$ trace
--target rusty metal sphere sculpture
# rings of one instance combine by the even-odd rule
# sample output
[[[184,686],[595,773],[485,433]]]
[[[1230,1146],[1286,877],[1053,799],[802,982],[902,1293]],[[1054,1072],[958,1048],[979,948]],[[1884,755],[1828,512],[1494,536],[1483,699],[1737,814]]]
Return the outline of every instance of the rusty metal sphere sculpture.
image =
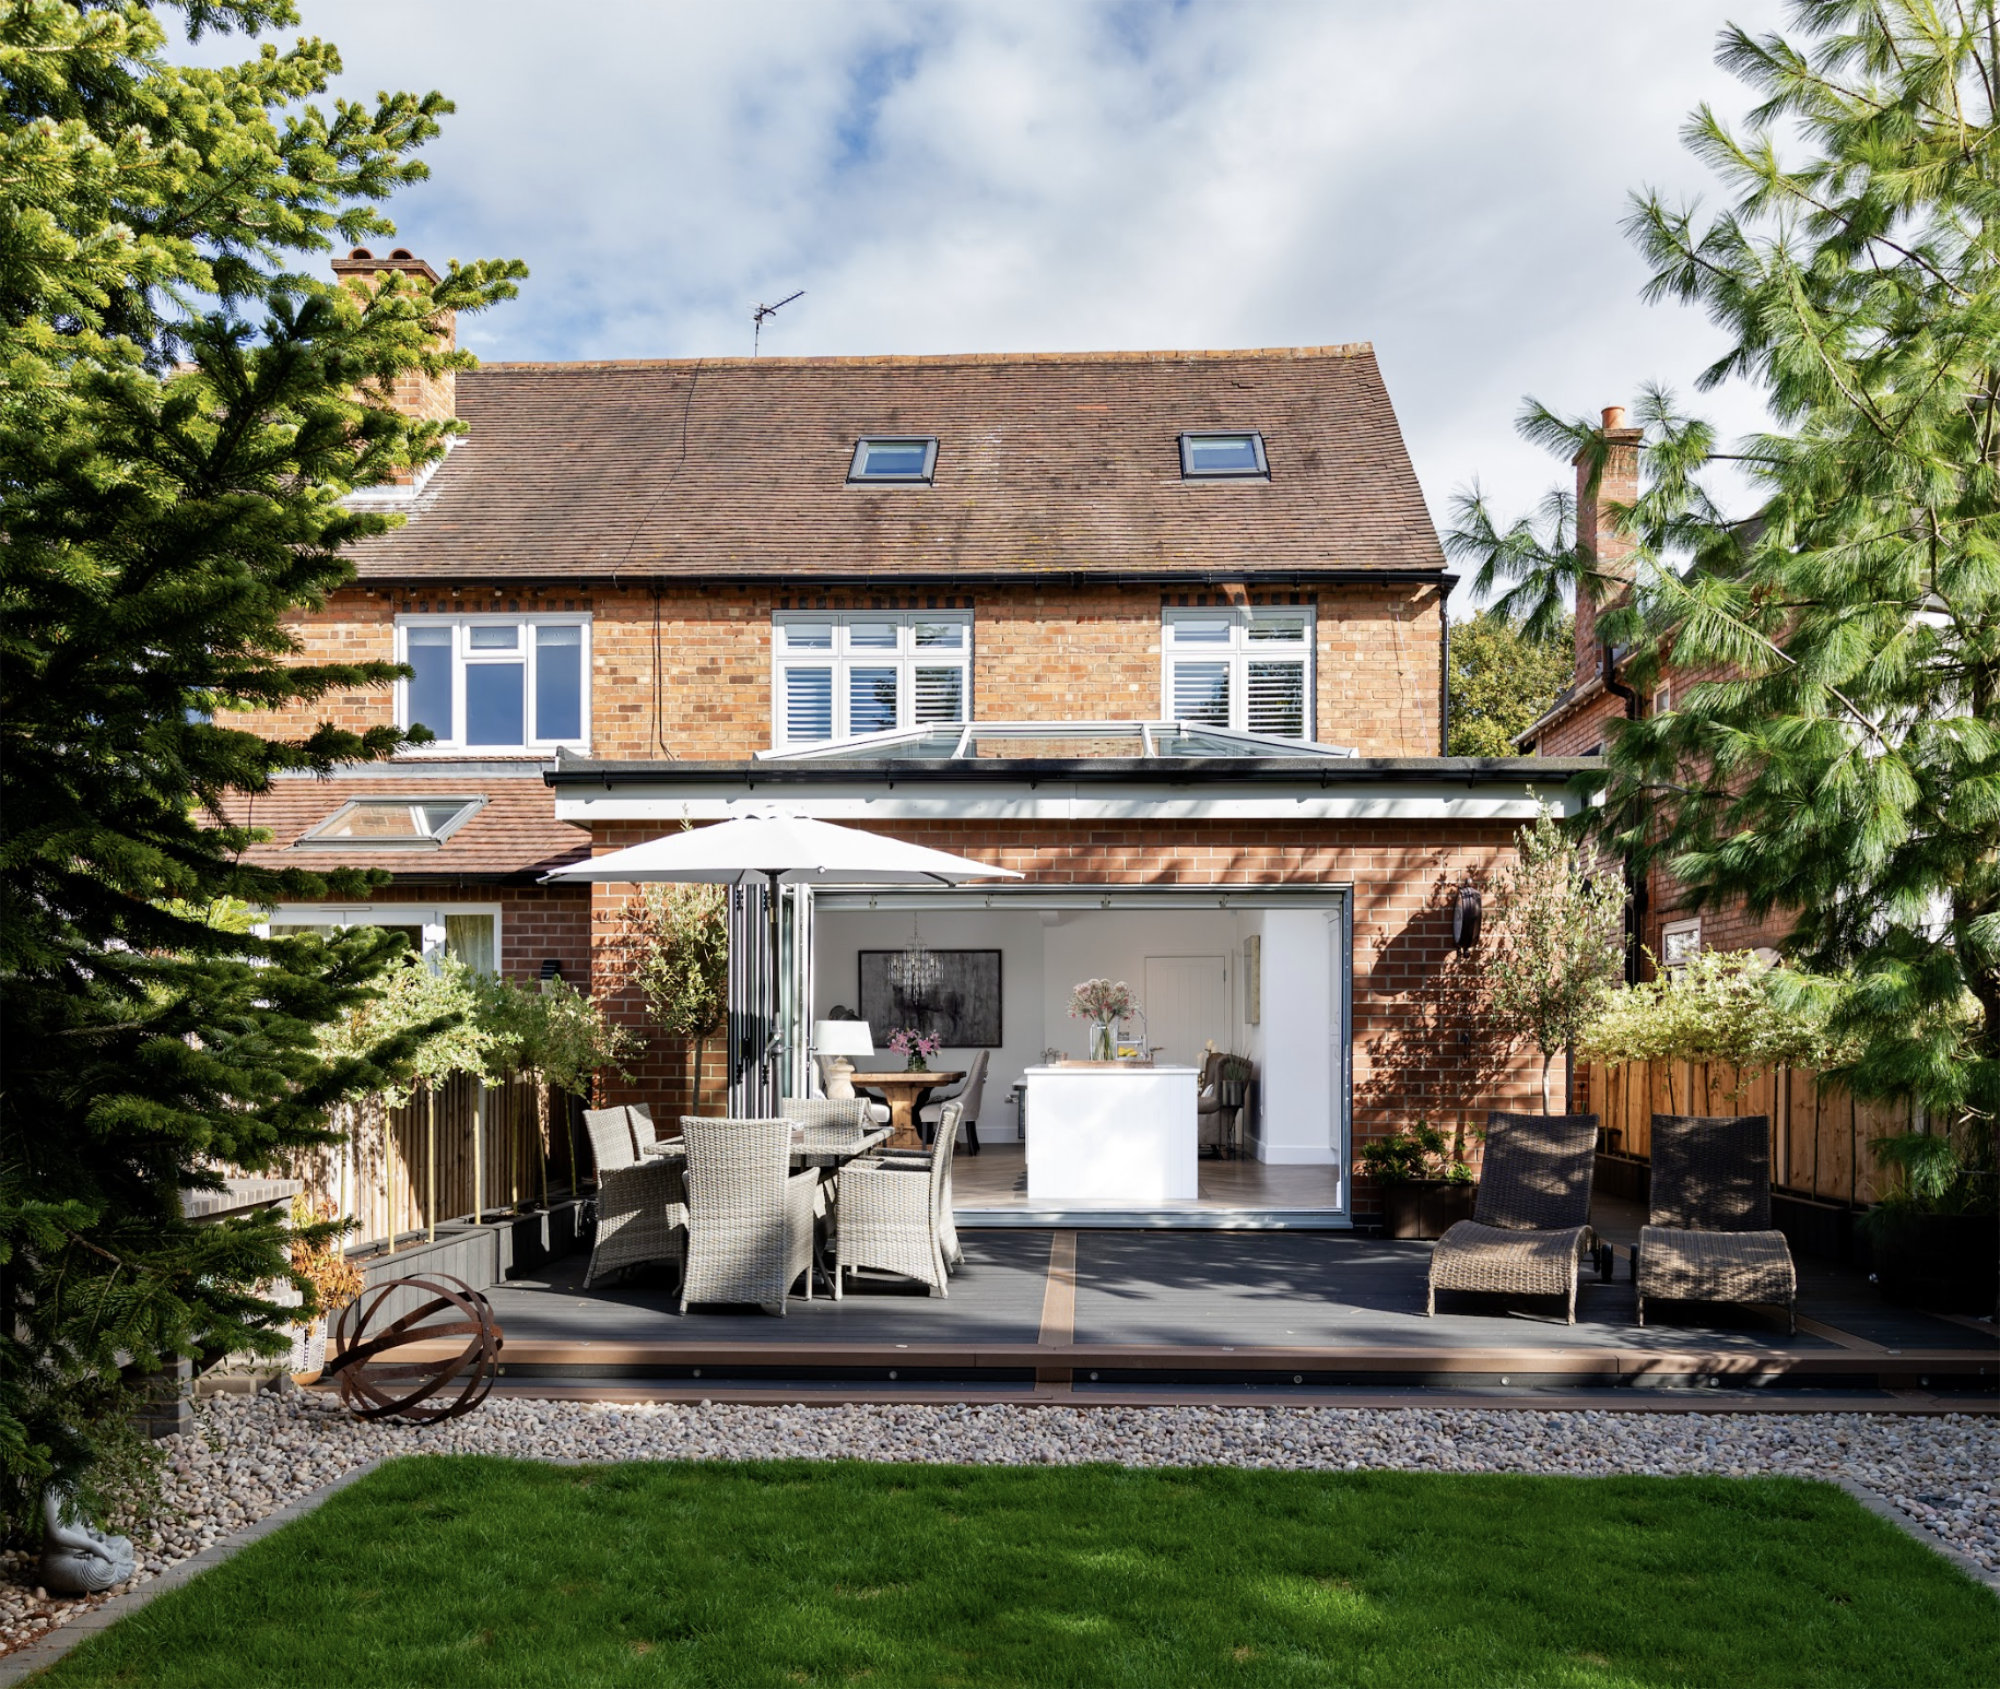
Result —
[[[441,1274],[400,1279],[372,1288],[342,1311],[335,1332],[340,1352],[325,1369],[337,1376],[342,1404],[364,1419],[397,1417],[417,1423],[433,1423],[466,1413],[481,1404],[492,1387],[504,1338],[487,1298],[458,1277]],[[429,1298],[370,1334],[389,1298],[406,1291]],[[394,1360],[395,1351],[419,1344],[433,1347],[431,1353]],[[455,1398],[441,1394],[462,1378]],[[438,1348],[457,1342],[456,1352],[437,1353]]]

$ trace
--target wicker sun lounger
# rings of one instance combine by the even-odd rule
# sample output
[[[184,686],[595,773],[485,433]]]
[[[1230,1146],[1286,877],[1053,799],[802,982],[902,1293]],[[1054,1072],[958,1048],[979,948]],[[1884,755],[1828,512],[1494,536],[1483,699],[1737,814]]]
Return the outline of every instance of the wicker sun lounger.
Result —
[[[626,1112],[623,1107],[583,1112],[597,1165],[596,1232],[583,1287],[587,1289],[605,1273],[641,1264],[663,1261],[683,1265],[688,1213],[680,1163],[638,1158]]]
[[[940,1223],[962,1106],[955,1098],[942,1111],[936,1143],[928,1159],[860,1160],[841,1172],[836,1248],[835,1297],[843,1296],[846,1274],[857,1267],[885,1270],[918,1280],[939,1296],[948,1296],[948,1270]]]
[[[687,1266],[683,1279],[682,1312],[692,1303],[754,1303],[782,1316],[791,1286],[806,1274],[809,1299],[818,1171],[789,1172],[793,1123],[783,1119],[728,1119],[683,1117],[689,1211]]]
[[[1588,1218],[1598,1127],[1597,1115],[1546,1115],[1491,1112],[1474,1218],[1451,1225],[1436,1245],[1431,1258],[1426,1314],[1433,1314],[1439,1289],[1510,1295],[1560,1296],[1566,1298],[1568,1323],[1574,1324],[1580,1257],[1597,1243]],[[1596,1255],[1600,1275],[1609,1275],[1608,1251]]]
[[[1784,1307],[1796,1333],[1796,1273],[1784,1234],[1771,1228],[1768,1119],[1764,1116],[1702,1117],[1652,1116],[1650,1223],[1642,1229],[1631,1269],[1638,1296],[1638,1323],[1644,1325],[1647,1299],[1773,1304]]]

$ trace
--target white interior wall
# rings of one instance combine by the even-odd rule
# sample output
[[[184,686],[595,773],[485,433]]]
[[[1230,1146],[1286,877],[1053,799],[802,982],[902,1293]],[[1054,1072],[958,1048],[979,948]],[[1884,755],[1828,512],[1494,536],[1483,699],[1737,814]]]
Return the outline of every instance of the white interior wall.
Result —
[[[1323,1165],[1337,1161],[1335,1139],[1335,1083],[1338,1066],[1335,981],[1339,921],[1337,912],[1321,909],[1272,909],[1263,911],[1262,1115],[1258,1158],[1268,1162]]]
[[[1044,1042],[1044,972],[1041,916],[1035,912],[926,910],[919,916],[923,941],[934,950],[993,949],[1001,950],[1002,1045],[992,1050],[979,1127],[981,1142],[1006,1142],[1017,1138],[1016,1113],[1006,1098],[1026,1067],[1038,1063]],[[822,908],[815,913],[815,1020],[838,1003],[859,1011],[858,951],[901,948],[912,932],[908,911],[829,911]],[[975,1050],[946,1048],[933,1062],[934,1067],[967,1068]],[[885,1046],[891,1027],[875,1027],[878,1047]],[[881,1064],[886,1068],[896,1061],[885,1049]]]

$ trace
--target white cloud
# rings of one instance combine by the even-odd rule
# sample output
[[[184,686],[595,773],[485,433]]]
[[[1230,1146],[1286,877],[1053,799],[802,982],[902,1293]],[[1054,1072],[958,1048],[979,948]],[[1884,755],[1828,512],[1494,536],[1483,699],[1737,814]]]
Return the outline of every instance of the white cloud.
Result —
[[[1141,5],[1012,0],[957,4],[546,5],[546,0],[305,0],[306,27],[341,44],[348,93],[440,86],[460,107],[429,154],[435,178],[394,205],[404,241],[427,256],[522,255],[535,272],[521,300],[468,327],[467,341],[486,358],[644,357],[748,352],[751,304],[808,289],[765,333],[767,352],[832,353],[1297,344],[1373,340],[1434,513],[1476,473],[1506,509],[1524,508],[1562,469],[1513,438],[1510,423],[1524,392],[1576,412],[1627,399],[1649,377],[1686,388],[1720,343],[1695,314],[1639,302],[1643,267],[1618,230],[1627,191],[1646,183],[1689,194],[1708,185],[1677,142],[1680,120],[1703,98],[1738,111],[1743,94],[1710,60],[1726,17],[1762,30],[1781,23],[1779,0],[1682,0],[1670,7],[1549,0]],[[1722,393],[1705,402],[1730,430],[1759,421],[1749,395]]]

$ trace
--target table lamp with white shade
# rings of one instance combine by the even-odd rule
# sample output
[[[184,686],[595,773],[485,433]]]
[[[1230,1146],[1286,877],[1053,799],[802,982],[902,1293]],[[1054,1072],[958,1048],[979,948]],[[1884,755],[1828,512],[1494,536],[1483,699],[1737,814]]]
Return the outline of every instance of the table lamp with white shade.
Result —
[[[862,1020],[819,1020],[813,1026],[814,1053],[824,1059],[823,1082],[829,1098],[852,1097],[854,1093],[851,1076],[855,1070],[852,1057],[871,1057],[876,1053],[870,1024]]]

